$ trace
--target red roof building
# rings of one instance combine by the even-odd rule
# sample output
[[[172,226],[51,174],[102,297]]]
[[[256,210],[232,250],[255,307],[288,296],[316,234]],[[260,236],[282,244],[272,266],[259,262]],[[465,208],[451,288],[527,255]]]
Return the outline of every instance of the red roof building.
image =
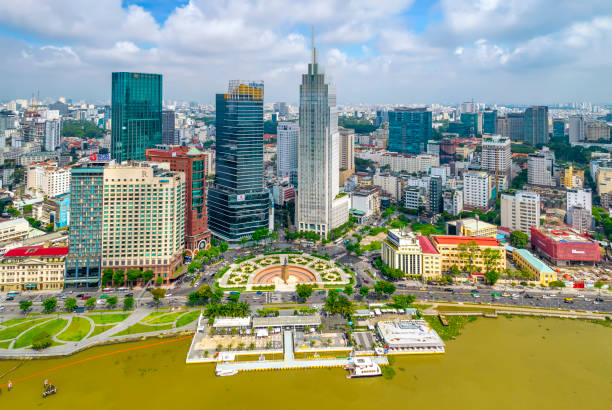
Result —
[[[565,266],[577,263],[590,262],[592,263],[599,262],[601,258],[598,242],[567,227],[556,227],[552,229],[543,228],[539,230],[531,227],[531,245],[539,254],[552,263],[558,266]]]
[[[4,258],[14,258],[37,257],[62,257],[68,255],[68,247],[54,247],[32,246],[27,247],[21,247],[12,249],[8,251],[4,254]]]
[[[474,237],[462,236],[440,235],[433,235],[432,239],[434,243],[442,245],[458,245],[462,243],[475,242],[479,246],[498,246],[501,244],[497,239],[489,237]]]
[[[421,235],[417,237],[419,242],[420,247],[422,252],[428,254],[437,254],[439,253],[428,238],[424,236]]]

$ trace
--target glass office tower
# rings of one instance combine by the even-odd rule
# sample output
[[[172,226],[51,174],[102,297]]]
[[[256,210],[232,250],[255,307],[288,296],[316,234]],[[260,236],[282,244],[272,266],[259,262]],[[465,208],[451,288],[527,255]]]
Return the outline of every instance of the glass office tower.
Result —
[[[243,238],[249,238],[255,230],[269,227],[270,198],[268,190],[264,188],[263,175],[263,82],[231,81],[227,94],[216,94],[216,161],[215,184],[208,192],[209,228],[215,236],[231,244],[236,244]]]
[[[432,138],[432,113],[425,108],[398,108],[388,112],[389,124],[389,131],[388,150],[392,152],[417,155],[426,151],[426,142]]]
[[[524,126],[524,140],[534,146],[547,143],[549,139],[548,124],[548,106],[533,106],[525,109]]]
[[[136,160],[141,161],[145,160],[145,150],[162,143],[162,75],[156,74],[120,72],[113,72],[112,77],[112,129],[111,152],[112,156],[118,163],[128,160]]]

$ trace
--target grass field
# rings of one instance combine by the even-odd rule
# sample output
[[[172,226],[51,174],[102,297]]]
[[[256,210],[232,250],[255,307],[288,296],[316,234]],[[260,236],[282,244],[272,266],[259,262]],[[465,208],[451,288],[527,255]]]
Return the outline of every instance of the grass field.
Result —
[[[148,321],[147,323],[152,325],[163,324],[173,324],[176,319],[185,313],[186,312],[182,311],[180,312],[170,313],[153,319]]]
[[[4,342],[0,342],[0,349],[7,349],[9,346],[11,342],[12,341],[6,341]]]
[[[171,312],[165,311],[156,311],[158,312],[153,312],[148,315],[143,319],[142,318],[141,322],[148,322],[159,317],[167,314]]]
[[[460,306],[456,306],[438,305],[435,309],[439,312],[476,312],[495,313],[495,308],[480,307]]]
[[[22,323],[26,321],[33,320],[33,318],[29,317],[27,318],[21,318],[13,319],[0,323],[0,325],[5,326],[5,327],[12,326],[16,324]]]
[[[87,317],[91,318],[96,325],[101,325],[121,322],[129,317],[131,313],[115,313],[113,314],[109,314],[97,315],[93,314],[91,315],[87,315]]]
[[[65,341],[79,341],[86,337],[89,332],[91,327],[90,323],[87,319],[78,317],[74,317],[71,322],[68,328],[63,332],[57,336],[57,339]]]
[[[19,324],[9,328],[0,331],[0,340],[12,339],[18,336],[25,331],[35,325],[48,319],[37,319],[39,320],[34,320]]]
[[[157,331],[164,330],[172,329],[172,324],[166,325],[153,326],[141,324],[142,323],[138,323],[112,336],[120,336],[137,334],[153,332]]]
[[[433,330],[435,330],[438,334],[443,340],[449,340],[455,337],[460,335],[463,328],[467,323],[475,321],[477,318],[477,316],[445,316],[450,326],[443,326],[438,316],[426,316],[425,319]]]
[[[176,325],[177,328],[181,327],[193,322],[194,321],[198,318],[200,314],[199,310],[195,311],[194,311],[186,313],[177,320]]]
[[[28,331],[21,336],[16,341],[12,348],[20,348],[30,346],[33,342],[36,336],[42,332],[46,332],[52,337],[59,332],[68,324],[68,320],[64,319],[54,319],[43,324],[35,328]]]
[[[106,331],[114,327],[116,325],[112,324],[110,325],[101,325],[95,326],[93,332],[87,337],[89,338],[93,337]]]

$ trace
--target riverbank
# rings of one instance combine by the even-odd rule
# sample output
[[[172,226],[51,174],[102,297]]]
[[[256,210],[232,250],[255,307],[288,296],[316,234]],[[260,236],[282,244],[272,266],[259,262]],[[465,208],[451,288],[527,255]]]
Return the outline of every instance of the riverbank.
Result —
[[[403,408],[409,396],[410,406],[438,410],[451,408],[470,410],[509,409],[570,408],[609,409],[609,369],[612,364],[610,352],[611,329],[585,321],[531,318],[508,318],[501,316],[497,319],[479,319],[465,324],[459,337],[447,342],[447,354],[431,356],[396,356],[391,362],[394,375],[390,378],[347,380],[342,369],[321,369],[272,372],[245,373],[229,378],[214,378],[213,365],[186,365],[183,359],[191,341],[187,339],[107,356],[101,355],[133,347],[145,346],[151,342],[141,342],[93,348],[69,358],[27,361],[0,381],[15,380],[53,368],[58,370],[15,383],[10,394],[3,388],[0,403],[7,408],[30,408],[41,406],[49,410],[82,407],[90,409],[123,409],[134,406],[149,409],[230,406],[234,409],[267,409],[281,402],[286,409],[308,409],[314,402],[300,399],[306,397],[317,397],[316,406],[323,410],[349,407],[356,410],[379,408]],[[46,377],[58,386],[58,394],[45,400],[41,399],[42,383]],[[16,366],[17,361],[0,361],[0,375]],[[93,357],[97,358],[62,368],[58,367]]]

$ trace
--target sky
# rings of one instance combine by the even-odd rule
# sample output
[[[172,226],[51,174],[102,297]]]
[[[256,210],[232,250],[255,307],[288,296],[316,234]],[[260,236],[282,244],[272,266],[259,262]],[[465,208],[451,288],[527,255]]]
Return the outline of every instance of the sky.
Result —
[[[315,29],[315,44],[327,75],[336,86],[339,104],[451,104],[472,100],[494,104],[548,104],[581,101],[612,103],[612,0],[201,0],[179,1],[145,0],[4,0],[0,1],[0,100],[26,98],[39,89],[41,99],[62,96],[101,102],[110,100],[112,71],[154,72],[164,74],[164,99],[213,103],[215,93],[225,92],[231,79],[264,80],[266,102],[281,101],[298,102],[299,83],[310,59],[311,27]]]

